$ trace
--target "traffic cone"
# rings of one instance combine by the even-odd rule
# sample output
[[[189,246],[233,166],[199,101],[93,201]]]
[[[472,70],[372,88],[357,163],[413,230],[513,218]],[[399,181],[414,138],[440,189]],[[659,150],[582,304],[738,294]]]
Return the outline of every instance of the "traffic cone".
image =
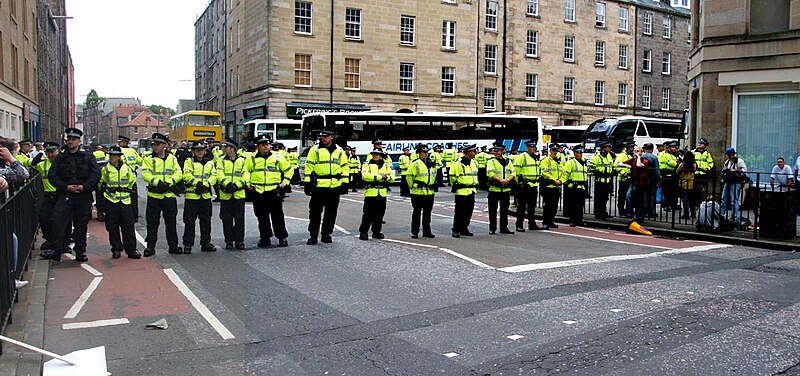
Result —
[[[632,221],[629,226],[628,228],[628,232],[636,234],[639,234],[651,236],[653,232],[651,232],[642,226],[637,222],[636,221]]]

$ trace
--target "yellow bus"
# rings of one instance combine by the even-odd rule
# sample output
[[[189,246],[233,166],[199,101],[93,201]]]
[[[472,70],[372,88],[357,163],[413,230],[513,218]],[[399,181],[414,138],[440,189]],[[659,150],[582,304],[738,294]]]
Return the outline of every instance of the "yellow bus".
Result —
[[[169,136],[172,141],[189,141],[204,140],[208,138],[214,138],[217,142],[221,142],[223,136],[222,117],[219,112],[212,111],[192,110],[170,117],[170,127]]]

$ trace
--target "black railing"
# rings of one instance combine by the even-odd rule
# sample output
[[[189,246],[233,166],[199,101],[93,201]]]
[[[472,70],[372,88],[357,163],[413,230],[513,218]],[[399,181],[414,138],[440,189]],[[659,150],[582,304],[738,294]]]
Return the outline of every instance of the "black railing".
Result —
[[[7,324],[12,323],[11,309],[17,298],[15,281],[27,267],[35,239],[38,223],[37,213],[42,200],[42,183],[40,174],[34,174],[27,181],[19,184],[9,182],[9,188],[6,192],[0,193],[0,232],[3,236],[0,240],[0,333],[4,332]],[[2,354],[2,347],[0,347],[0,354]]]

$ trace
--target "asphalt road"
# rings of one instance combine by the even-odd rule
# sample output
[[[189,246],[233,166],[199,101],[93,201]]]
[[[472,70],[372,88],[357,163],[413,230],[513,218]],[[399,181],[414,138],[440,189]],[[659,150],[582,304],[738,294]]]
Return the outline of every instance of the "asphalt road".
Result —
[[[700,242],[630,235],[608,230],[570,228],[503,235],[488,235],[485,194],[480,194],[471,225],[474,238],[451,239],[453,199],[449,191],[438,194],[432,223],[436,239],[410,239],[410,201],[391,192],[383,240],[358,240],[362,195],[342,196],[333,244],[307,245],[307,198],[297,189],[285,201],[290,247],[257,249],[257,222],[248,203],[245,251],[196,252],[190,255],[168,255],[162,229],[157,256],[141,260],[111,259],[103,223],[92,220],[88,268],[67,260],[51,268],[45,322],[45,347],[59,353],[105,345],[109,371],[116,375],[490,375],[532,374],[627,375],[733,375],[800,374],[800,254]],[[223,246],[221,225],[215,203],[212,242]],[[170,326],[164,330],[146,330],[144,325],[164,317]],[[136,229],[142,237],[146,234],[142,222]],[[91,290],[83,305],[78,303]]]

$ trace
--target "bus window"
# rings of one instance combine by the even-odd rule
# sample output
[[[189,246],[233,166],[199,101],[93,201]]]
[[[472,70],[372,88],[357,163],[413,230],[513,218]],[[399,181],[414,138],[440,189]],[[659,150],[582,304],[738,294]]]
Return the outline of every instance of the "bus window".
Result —
[[[206,126],[218,126],[219,117],[212,116],[198,115],[189,115],[187,121],[189,125]]]
[[[640,121],[639,120],[638,125],[636,132],[636,136],[639,137],[646,137],[648,136],[647,127],[646,127],[644,122]]]
[[[624,121],[619,123],[614,132],[614,139],[626,139],[633,138],[635,131],[636,133],[637,121]]]
[[[681,130],[681,124],[676,122],[665,122],[647,121],[647,127],[649,134],[651,138],[679,139],[683,139],[683,134]]]
[[[301,134],[301,124],[290,124],[276,123],[277,131],[277,139],[299,139]]]

